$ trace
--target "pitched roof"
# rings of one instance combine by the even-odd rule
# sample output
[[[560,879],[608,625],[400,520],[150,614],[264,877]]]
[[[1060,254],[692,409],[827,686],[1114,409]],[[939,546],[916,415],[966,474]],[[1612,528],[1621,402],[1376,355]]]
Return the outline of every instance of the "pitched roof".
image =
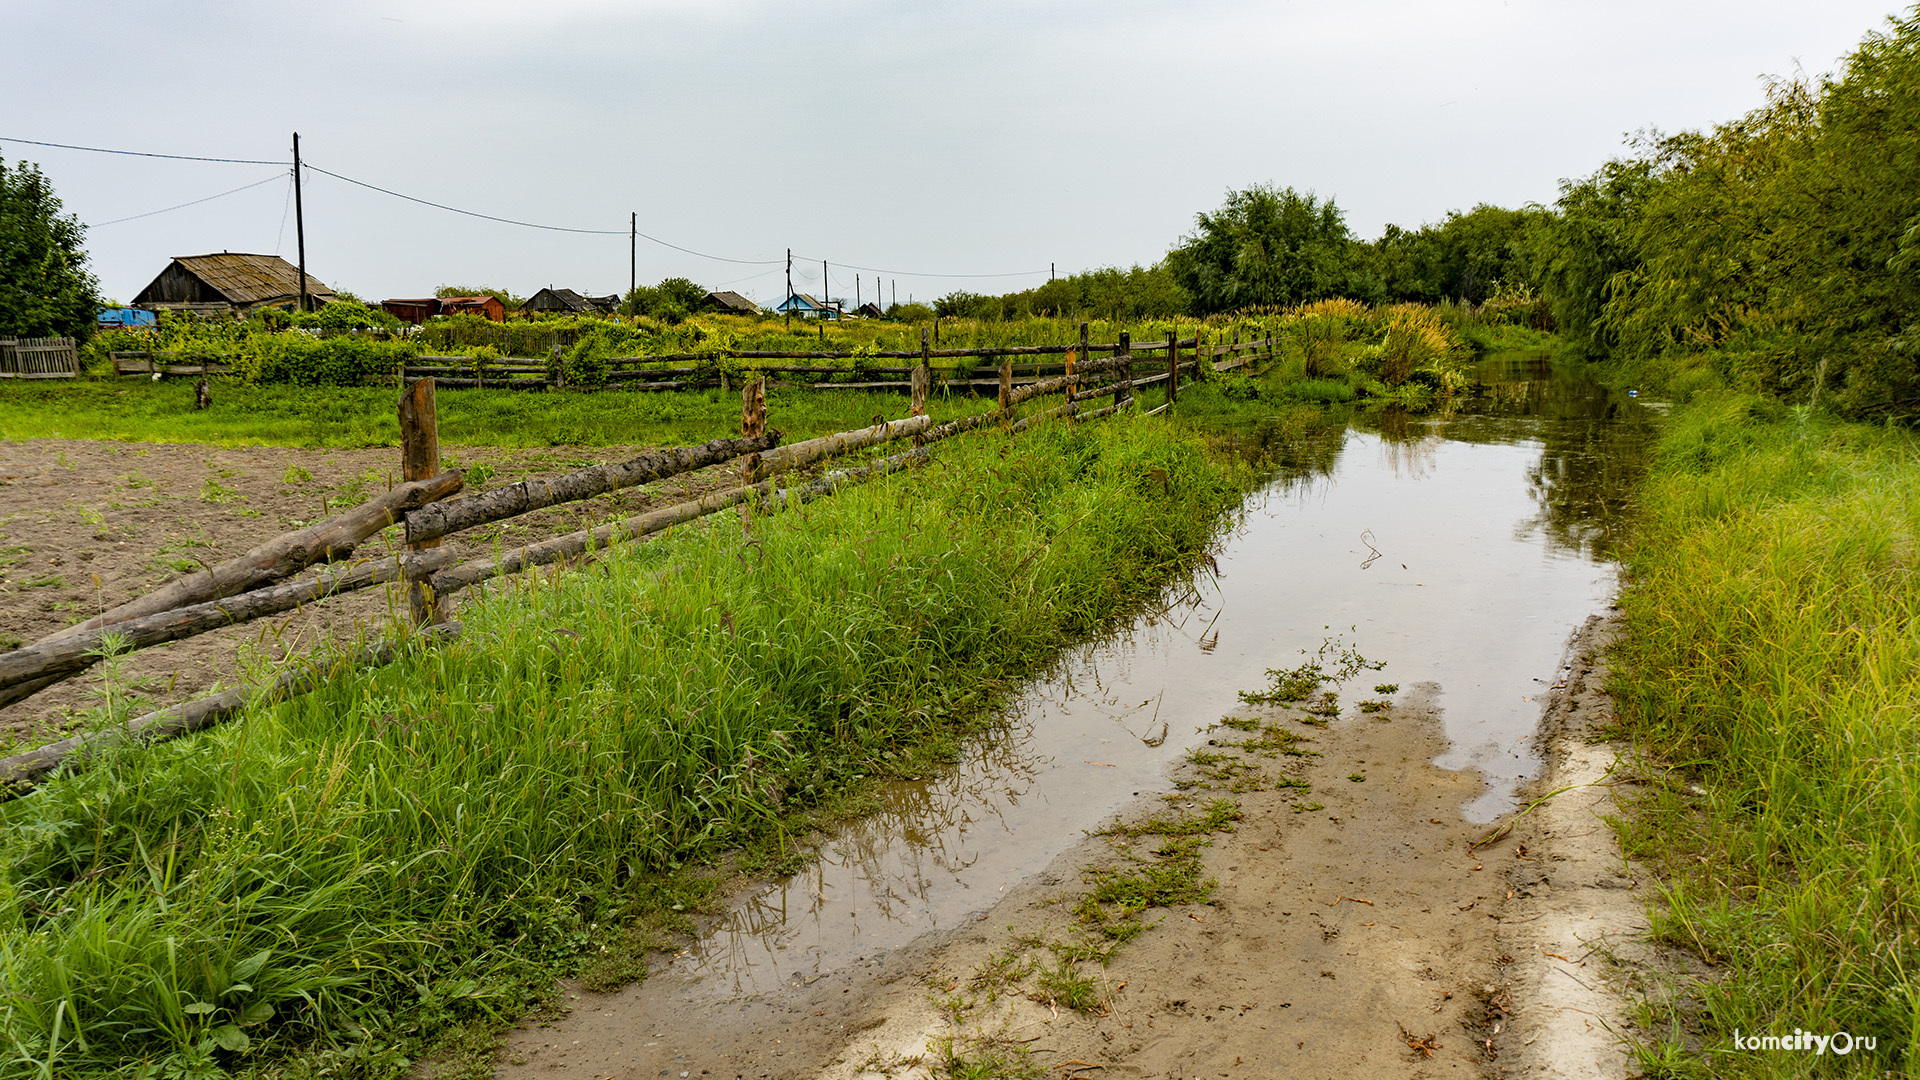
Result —
[[[705,300],[730,310],[751,313],[758,312],[758,306],[736,292],[728,291],[715,291],[707,294]]]
[[[277,255],[222,253],[175,257],[174,261],[233,303],[239,305],[250,305],[269,300],[298,295],[300,291],[299,268]],[[307,277],[307,293],[327,300],[334,297],[334,292],[310,273]]]

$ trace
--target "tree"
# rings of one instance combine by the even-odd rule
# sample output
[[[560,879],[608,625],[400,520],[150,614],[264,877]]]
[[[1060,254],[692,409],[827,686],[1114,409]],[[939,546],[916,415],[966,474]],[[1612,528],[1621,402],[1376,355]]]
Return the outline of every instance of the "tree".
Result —
[[[61,216],[62,205],[46,178],[33,163],[20,162],[11,168],[0,158],[0,337],[86,337],[91,334],[100,302],[98,282],[88,268],[83,242],[85,227],[72,215]]]
[[[1196,215],[1196,231],[1168,253],[1166,264],[1176,283],[1190,295],[1198,313],[1212,313],[1259,305],[1287,305],[1367,291],[1355,264],[1353,239],[1335,202],[1291,189],[1257,184],[1241,191],[1230,191],[1220,210]]]

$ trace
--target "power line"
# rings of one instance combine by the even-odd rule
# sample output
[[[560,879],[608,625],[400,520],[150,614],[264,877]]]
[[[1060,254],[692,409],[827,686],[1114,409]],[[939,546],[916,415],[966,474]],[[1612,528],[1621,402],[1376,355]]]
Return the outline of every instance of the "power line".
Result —
[[[903,271],[837,262],[832,265],[839,265],[845,268],[898,276],[937,278],[996,278],[1033,276],[1050,273],[1048,269],[1028,271],[997,273],[943,273]],[[810,258],[806,261],[820,261],[816,258]]]
[[[133,151],[4,137],[0,137],[0,143],[14,143],[118,155],[178,160],[257,165],[284,165],[285,161],[276,161],[195,156]]]
[[[347,183],[407,201],[482,220],[541,230],[584,235],[631,235],[633,230],[586,229],[549,225],[477,212],[402,193],[308,164],[304,168]],[[163,159],[258,165],[282,165],[280,161],[169,154],[126,150],[5,137],[0,137],[0,143],[16,143],[107,154]],[[1047,269],[997,273],[947,273],[901,270],[837,262],[844,268],[895,276],[932,278],[981,279],[1023,277],[1049,273]],[[713,255],[669,242],[645,233],[636,234],[654,244],[711,261],[757,266],[779,266],[783,260],[746,260]],[[806,262],[818,261],[805,257]]]
[[[588,235],[637,235],[661,246],[709,260],[746,265],[777,265],[780,260],[747,260],[716,256],[674,244],[635,230],[614,230],[586,229],[548,225],[476,212],[405,194],[356,179],[307,163],[305,168],[360,187],[412,202],[483,220],[542,230]]]
[[[288,173],[278,173],[264,179],[214,195],[164,208],[95,224],[88,228],[97,228],[156,215],[210,201],[253,188],[284,178]]]

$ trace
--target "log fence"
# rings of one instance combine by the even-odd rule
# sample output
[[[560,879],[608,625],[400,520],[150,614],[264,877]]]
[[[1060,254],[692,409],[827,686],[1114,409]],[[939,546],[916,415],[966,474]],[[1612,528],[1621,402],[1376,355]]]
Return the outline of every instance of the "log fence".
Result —
[[[910,416],[786,445],[766,424],[765,374],[742,386],[742,435],[668,450],[453,499],[465,486],[462,472],[439,473],[434,375],[409,383],[399,401],[404,482],[367,502],[299,530],[274,538],[227,562],[174,580],[160,589],[25,646],[0,654],[0,708],[89,669],[108,648],[149,648],[380,585],[404,586],[416,632],[435,638],[453,637],[452,598],[494,578],[564,561],[592,560],[596,552],[734,507],[797,505],[929,460],[933,443],[991,425],[1014,434],[1046,419],[1092,420],[1132,406],[1140,389],[1165,382],[1166,400],[1153,414],[1173,406],[1182,377],[1237,368],[1272,354],[1272,339],[1210,346],[1192,338],[1133,344],[1125,331],[1110,345],[944,351],[999,359],[997,407],[937,424],[927,411],[927,392],[936,385],[927,336],[901,384],[912,394]],[[739,483],[623,520],[463,561],[440,540],[477,527],[738,460]],[[24,793],[64,762],[78,763],[107,739],[170,737],[203,727],[255,700],[241,689],[160,711],[130,725],[0,759],[0,800]],[[906,451],[782,487],[784,473],[904,439],[912,443]],[[400,550],[376,559],[354,557],[363,542],[398,525]],[[260,693],[268,698],[311,689],[317,682],[285,674]],[[354,656],[349,666],[378,666],[396,654],[386,645]],[[1016,419],[1020,404],[1061,393],[1065,403]],[[1014,365],[1012,355],[1064,354],[1060,364]],[[326,563],[316,576],[287,580]],[[1020,382],[1020,365],[1033,377]],[[1135,376],[1144,364],[1154,373]]]

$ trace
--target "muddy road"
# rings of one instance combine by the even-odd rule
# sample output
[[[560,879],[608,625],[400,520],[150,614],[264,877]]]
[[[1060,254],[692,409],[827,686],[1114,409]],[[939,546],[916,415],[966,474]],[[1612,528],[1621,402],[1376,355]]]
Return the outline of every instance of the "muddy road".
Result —
[[[1282,468],[1222,543],[1213,574],[1176,590],[1128,631],[1075,652],[1032,688],[1003,731],[948,774],[888,789],[881,812],[819,842],[819,862],[793,878],[752,887],[680,952],[655,957],[648,980],[610,995],[567,989],[561,1013],[526,1021],[502,1049],[497,1076],[921,1077],[946,1075],[1084,1077],[1627,1076],[1617,1033],[1630,1032],[1610,965],[1636,962],[1641,903],[1603,817],[1624,780],[1588,738],[1607,705],[1595,666],[1617,573],[1610,559],[1654,419],[1641,405],[1525,358],[1499,358],[1465,410],[1427,421],[1378,415],[1306,444],[1279,448]],[[1368,662],[1323,698],[1249,706],[1239,692],[1270,689],[1271,671],[1348,656]],[[1117,944],[1088,917],[1088,897],[1117,882],[1180,877],[1186,885],[1149,894],[1132,914],[1141,927]],[[1225,799],[1235,820],[1193,825]],[[1574,788],[1517,817],[1513,810],[1563,786]]]

